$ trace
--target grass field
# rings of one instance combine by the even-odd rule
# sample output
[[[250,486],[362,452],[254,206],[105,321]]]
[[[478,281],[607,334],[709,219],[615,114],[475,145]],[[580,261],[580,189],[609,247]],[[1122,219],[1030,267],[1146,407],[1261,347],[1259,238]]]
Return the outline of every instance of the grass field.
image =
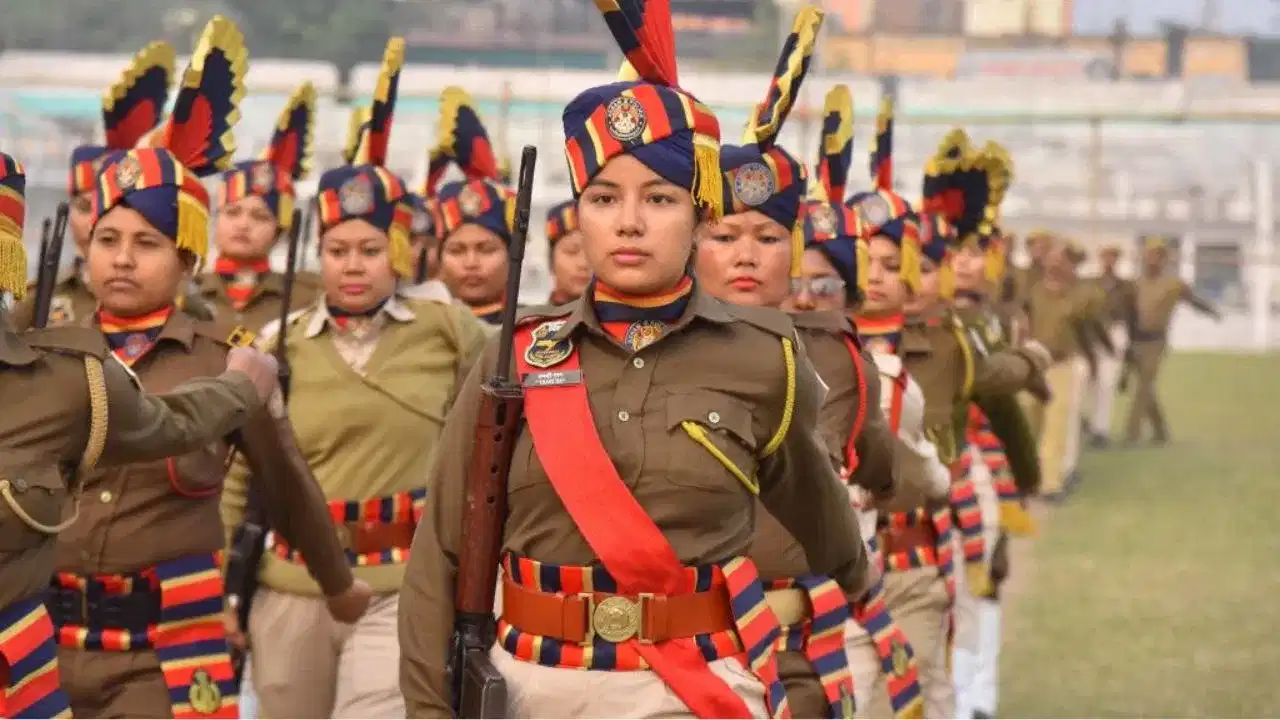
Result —
[[[1172,357],[1159,384],[1175,442],[1167,448],[1089,452],[1082,462],[1083,483],[1064,505],[1051,509],[1041,535],[1028,549],[1029,577],[1013,591],[1005,624],[1000,717],[1280,717],[1280,456],[1280,356],[1187,355]],[[1128,403],[1121,404],[1117,426],[1127,417]]]

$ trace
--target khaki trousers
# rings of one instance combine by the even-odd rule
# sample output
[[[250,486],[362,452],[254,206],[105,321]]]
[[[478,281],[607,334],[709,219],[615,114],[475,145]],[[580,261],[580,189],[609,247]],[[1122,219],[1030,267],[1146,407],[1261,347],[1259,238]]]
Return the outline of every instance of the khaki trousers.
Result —
[[[1041,472],[1041,494],[1054,494],[1064,491],[1066,476],[1075,469],[1076,458],[1079,452],[1081,383],[1088,369],[1082,359],[1072,358],[1052,365],[1046,370],[1045,377],[1052,396],[1048,403],[1042,403],[1025,393],[1019,397],[1031,425],[1039,440],[1039,457]]]
[[[495,644],[489,655],[496,668],[506,680],[508,695],[507,718],[695,718],[684,704],[653,671],[610,671],[555,668],[518,660],[500,645]],[[733,657],[710,662],[710,669],[744,700],[753,717],[768,717],[764,687],[758,678]]]
[[[404,718],[406,712],[398,681],[399,652],[397,631],[398,594],[377,596],[364,616],[354,626],[333,621],[323,598],[284,593],[263,588],[254,599],[250,620],[250,638],[253,650],[253,681],[258,699],[258,718]]]
[[[82,718],[173,718],[172,703],[156,653],[152,651],[114,652],[81,650],[59,648],[58,653],[62,687],[68,695],[74,716]]]
[[[1145,420],[1150,423],[1154,437],[1158,440],[1167,440],[1168,430],[1165,418],[1157,396],[1156,385],[1159,373],[1167,347],[1164,341],[1145,341],[1133,345],[1134,363],[1134,371],[1137,386],[1126,430],[1126,440],[1135,441],[1140,439],[1142,425]]]
[[[845,649],[854,684],[856,702],[855,717],[861,719],[867,719],[875,717],[892,717],[887,687],[879,656],[870,636],[862,626],[852,620],[846,623]],[[878,715],[882,708],[890,708],[888,715]]]
[[[919,668],[919,680],[925,705],[925,716],[929,718],[952,718],[955,711],[955,693],[949,670],[947,637],[950,621],[950,602],[944,581],[935,566],[886,573],[884,577],[885,601],[893,618],[904,633],[914,652]],[[866,707],[870,712],[863,717],[892,718],[893,714],[886,689],[880,687]]]

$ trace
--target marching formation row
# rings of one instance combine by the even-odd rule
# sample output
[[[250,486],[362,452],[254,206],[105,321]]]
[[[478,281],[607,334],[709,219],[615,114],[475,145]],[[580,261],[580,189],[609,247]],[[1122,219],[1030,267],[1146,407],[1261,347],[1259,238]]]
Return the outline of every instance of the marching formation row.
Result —
[[[942,139],[914,203],[893,185],[893,104],[884,101],[870,148],[870,183],[853,189],[853,99],[842,85],[828,93],[816,164],[775,144],[814,53],[822,12],[802,8],[741,144],[725,143],[714,112],[680,87],[666,2],[596,0],[627,61],[618,82],[584,90],[563,111],[571,190],[545,219],[556,289],[545,306],[515,308],[536,152],[526,148],[515,188],[465,90],[446,89],[426,183],[416,191],[386,167],[404,42],[391,39],[371,104],[354,112],[343,166],[323,172],[315,197],[299,201],[293,185],[309,171],[316,92],[306,83],[291,97],[261,158],[232,164],[248,55],[239,30],[221,16],[208,24],[164,115],[175,76],[173,47],[150,44],[104,95],[105,144],[75,151],[65,214],[47,226],[36,284],[26,283],[23,167],[14,157],[0,163],[0,289],[16,300],[0,321],[0,717],[239,717],[251,694],[261,717],[987,717],[995,714],[1000,586],[1009,573],[1008,536],[1032,533],[1031,497],[1061,498],[1075,479],[1082,425],[1105,445],[1115,387],[1136,372],[1138,396],[1127,439],[1148,419],[1158,441],[1169,437],[1154,391],[1170,316],[1180,299],[1215,312],[1164,270],[1164,244],[1147,241],[1142,278],[1117,278],[1115,248],[1104,251],[1102,278],[1080,278],[1081,247],[1048,231],[1027,237],[1031,265],[1012,268],[999,206],[1015,175],[1008,152],[955,129]],[[56,273],[66,224],[77,249],[73,273]],[[266,259],[278,241],[290,245],[285,273],[272,272]],[[317,273],[299,269],[315,222]],[[219,258],[205,274],[210,225]]]

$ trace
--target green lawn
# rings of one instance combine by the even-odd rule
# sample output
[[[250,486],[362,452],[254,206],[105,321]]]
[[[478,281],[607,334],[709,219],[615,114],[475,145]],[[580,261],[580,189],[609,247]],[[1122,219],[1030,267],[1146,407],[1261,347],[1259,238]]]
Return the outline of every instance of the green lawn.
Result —
[[[1007,717],[1280,717],[1280,356],[1187,355],[1172,357],[1159,384],[1175,443],[1166,448],[1088,453],[1082,463],[1083,484],[1063,506],[1054,508],[1029,553],[1035,567],[1027,585],[1017,591],[1006,618],[1000,715]],[[1128,404],[1121,404],[1117,428],[1127,416]]]

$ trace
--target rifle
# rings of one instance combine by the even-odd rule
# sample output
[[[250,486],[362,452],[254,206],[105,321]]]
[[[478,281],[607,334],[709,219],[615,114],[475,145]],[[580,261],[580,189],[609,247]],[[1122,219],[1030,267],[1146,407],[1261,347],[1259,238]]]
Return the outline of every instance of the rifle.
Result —
[[[62,202],[58,205],[51,233],[49,231],[49,222],[46,218],[42,231],[40,254],[40,262],[37,279],[32,324],[33,328],[43,328],[47,326],[58,275],[69,210],[68,203]]]
[[[522,153],[506,297],[496,367],[482,386],[479,416],[468,473],[455,593],[455,615],[449,662],[453,709],[457,717],[480,718],[505,718],[507,690],[505,681],[487,655],[495,640],[496,630],[493,607],[506,511],[507,479],[524,403],[520,379],[510,377],[518,291],[529,222],[532,189],[537,150],[532,146],[525,146]]]
[[[312,233],[313,224],[316,208],[316,204],[313,200],[308,202],[300,234],[300,247],[297,252],[298,256],[297,269],[300,270],[305,269],[306,261],[306,253],[303,249],[310,240]],[[290,282],[293,278],[288,275],[290,269],[286,269],[286,277]],[[298,214],[295,208],[294,219],[296,225]],[[291,262],[290,268],[294,267]]]
[[[255,489],[255,482],[248,485],[245,514],[233,534],[232,545],[226,572],[227,605],[236,612],[241,632],[247,635],[252,600],[258,588],[258,572],[265,549],[265,538],[268,527],[266,509],[260,492]],[[288,402],[291,374],[287,353],[286,334],[301,235],[300,211],[295,208],[290,232],[282,294],[280,317],[274,353],[278,364],[278,379],[284,401]],[[231,654],[237,688],[242,681],[246,655],[244,651],[233,648]]]

